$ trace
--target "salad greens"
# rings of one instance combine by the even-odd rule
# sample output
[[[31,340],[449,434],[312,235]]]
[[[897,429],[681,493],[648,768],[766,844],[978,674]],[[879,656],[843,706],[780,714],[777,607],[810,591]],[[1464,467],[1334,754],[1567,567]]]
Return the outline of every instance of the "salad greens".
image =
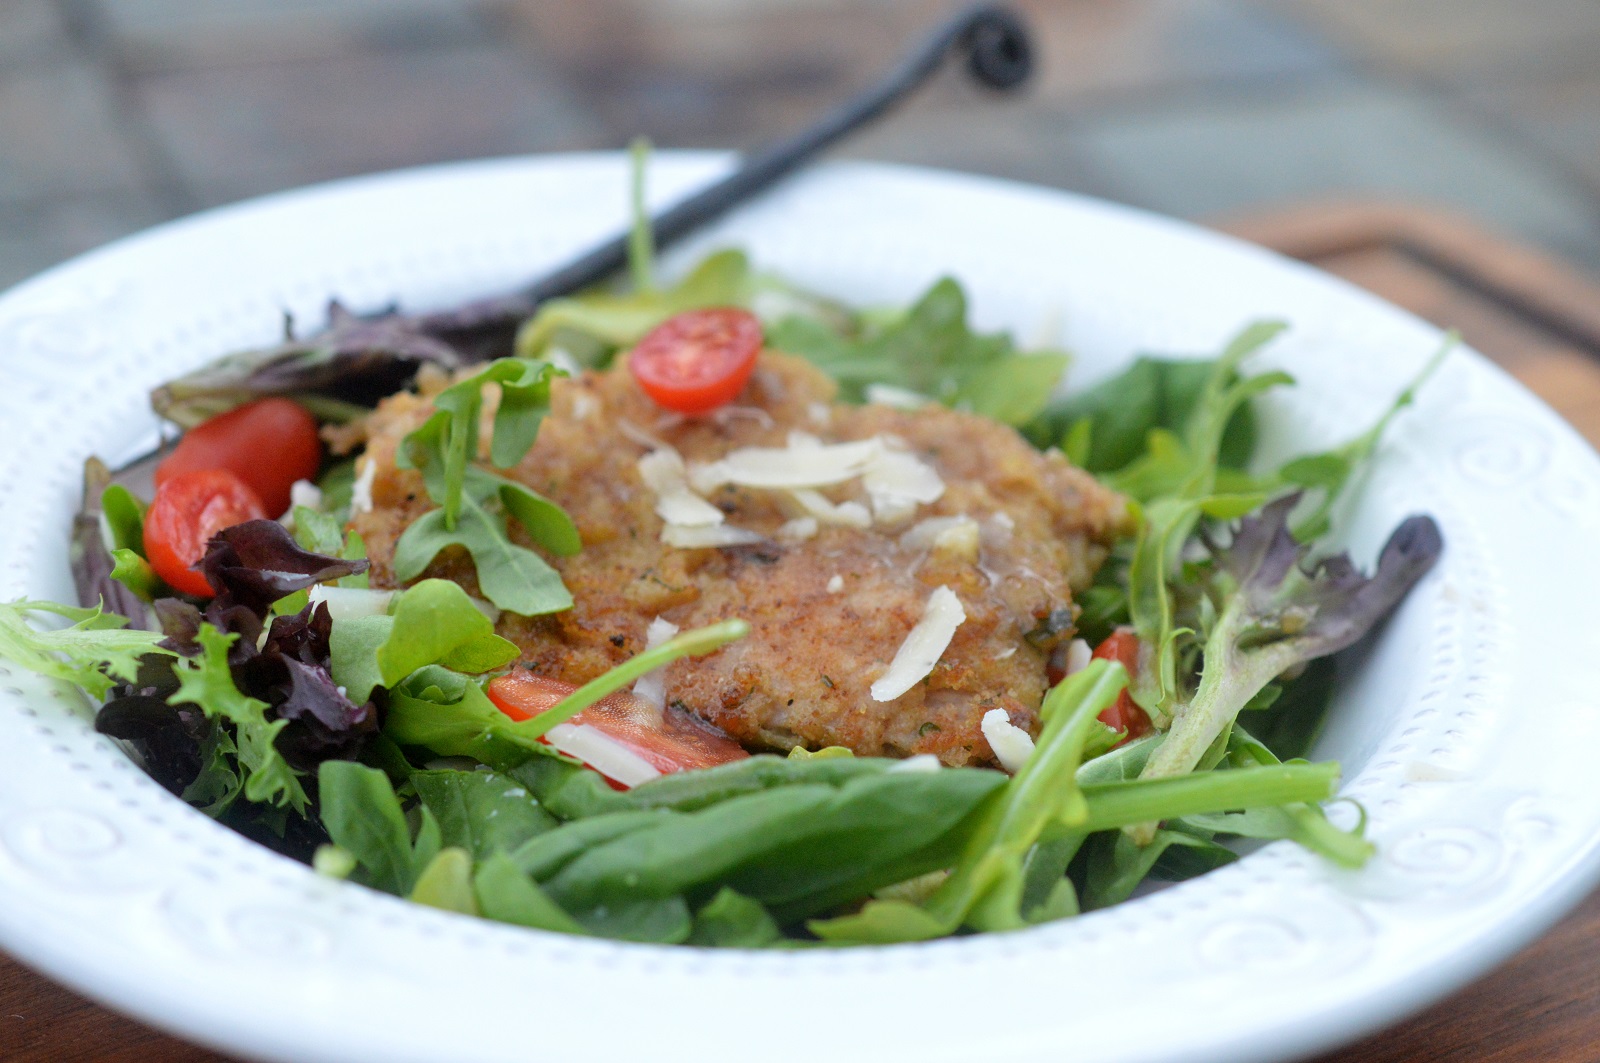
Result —
[[[1365,431],[1338,447],[1263,469],[1256,453],[1255,399],[1293,379],[1250,363],[1286,326],[1258,321],[1209,359],[1138,358],[1120,376],[1054,400],[1066,354],[1022,351],[1007,335],[975,331],[960,284],[942,277],[905,310],[851,311],[753,270],[741,251],[715,252],[673,284],[659,284],[643,210],[642,147],[634,181],[633,291],[605,289],[547,303],[477,371],[480,352],[408,332],[406,357],[457,372],[396,458],[420,472],[432,507],[403,531],[392,562],[403,591],[368,591],[363,544],[344,529],[356,471],[346,462],[324,477],[323,507],[296,506],[288,523],[250,521],[217,534],[199,567],[218,594],[204,603],[174,595],[143,556],[143,503],[91,462],[72,554],[84,607],[25,601],[0,604],[0,655],[103,700],[95,727],[125,742],[157,781],[199,809],[331,875],[432,906],[547,931],[713,947],[810,947],[914,941],[967,932],[1014,930],[1123,901],[1147,880],[1188,878],[1237,858],[1229,839],[1289,839],[1344,867],[1358,867],[1373,853],[1362,828],[1340,829],[1322,811],[1338,790],[1338,765],[1306,763],[1333,683],[1327,658],[1374,628],[1433,564],[1444,544],[1432,519],[1412,516],[1393,532],[1370,573],[1314,547],[1385,432],[1439,358]],[[796,749],[663,776],[622,791],[547,743],[551,730],[673,660],[712,653],[749,633],[738,619],[675,635],[520,721],[500,710],[486,688],[520,653],[496,628],[498,609],[535,617],[572,606],[551,558],[579,552],[579,533],[561,507],[505,475],[533,448],[561,367],[599,367],[679,310],[745,305],[764,318],[768,345],[809,359],[837,380],[844,400],[937,401],[1013,425],[1039,447],[1056,447],[1131,500],[1138,532],[1119,544],[1067,623],[1093,642],[1126,625],[1144,647],[1135,667],[1095,659],[1046,693],[1033,751],[1014,773]],[[348,417],[394,386],[396,337],[335,307],[327,335],[219,363],[158,390],[156,408],[182,425],[259,394],[291,393],[328,421]],[[1099,719],[1127,691],[1155,729],[1132,741]],[[475,587],[421,575],[448,546],[464,547],[476,570]]]

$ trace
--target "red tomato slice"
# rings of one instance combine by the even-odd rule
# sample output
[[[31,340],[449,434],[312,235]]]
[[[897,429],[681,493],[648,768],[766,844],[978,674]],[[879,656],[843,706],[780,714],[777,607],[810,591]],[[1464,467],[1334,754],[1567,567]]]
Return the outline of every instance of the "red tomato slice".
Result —
[[[242,479],[226,469],[206,469],[169,476],[159,484],[144,521],[143,537],[147,559],[157,574],[173,588],[192,595],[209,596],[215,593],[205,577],[192,567],[203,557],[207,541],[223,529],[249,520],[265,518],[267,514],[258,496]]]
[[[736,743],[680,712],[661,713],[629,692],[618,692],[605,698],[553,729],[545,738],[558,749],[583,760],[615,783],[634,786],[645,778],[629,774],[628,767],[606,763],[606,745],[613,745],[626,752],[619,760],[642,761],[659,774],[710,767],[750,756]],[[577,687],[564,682],[521,670],[491,680],[486,694],[503,713],[516,720],[530,719],[551,708]],[[564,727],[593,733],[563,732]]]
[[[676,315],[649,332],[629,354],[628,368],[647,395],[662,407],[686,414],[703,414],[731,401],[740,393],[751,374],[764,341],[761,324],[754,315],[742,309],[725,307],[687,311]]]
[[[172,476],[204,469],[226,469],[237,475],[255,492],[271,517],[281,516],[289,509],[291,485],[297,480],[314,480],[321,466],[322,452],[316,419],[303,407],[291,400],[273,397],[254,401],[209,419],[187,432],[154,472],[158,487]]]
[[[1151,733],[1152,725],[1146,712],[1134,702],[1128,691],[1124,689],[1113,704],[1099,714],[1098,719],[1114,729],[1125,733],[1124,742]],[[1118,661],[1125,668],[1131,682],[1139,667],[1140,642],[1131,628],[1119,627],[1093,651],[1092,658]]]

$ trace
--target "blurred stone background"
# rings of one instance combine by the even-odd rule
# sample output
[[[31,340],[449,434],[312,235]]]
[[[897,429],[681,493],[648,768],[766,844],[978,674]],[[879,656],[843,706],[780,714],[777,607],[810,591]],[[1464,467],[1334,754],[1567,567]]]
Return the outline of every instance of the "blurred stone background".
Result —
[[[194,210],[308,182],[419,163],[539,151],[619,147],[641,132],[662,146],[752,146],[796,125],[874,77],[916,33],[951,6],[934,0],[0,0],[0,287],[111,238]],[[949,75],[872,133],[851,143],[847,154],[945,166],[1042,182],[1191,218],[1217,220],[1292,203],[1358,196],[1446,206],[1600,273],[1600,2],[1577,0],[1022,0],[1040,38],[1040,76],[1024,99],[997,102]]]

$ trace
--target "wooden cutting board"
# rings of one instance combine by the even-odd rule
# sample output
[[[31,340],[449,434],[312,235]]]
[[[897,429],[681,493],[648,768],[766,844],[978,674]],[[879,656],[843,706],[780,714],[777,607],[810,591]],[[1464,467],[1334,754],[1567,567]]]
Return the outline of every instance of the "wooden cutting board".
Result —
[[[1560,262],[1485,232],[1467,220],[1402,205],[1345,202],[1226,220],[1219,227],[1338,274],[1439,325],[1459,328],[1467,343],[1504,366],[1578,428],[1593,443],[1600,443],[1600,286]],[[1482,1063],[1589,1063],[1600,1058],[1600,900],[1598,892],[1544,938],[1474,985],[1408,1021],[1324,1058],[1318,1063],[1420,1063],[1468,1059]],[[12,1063],[217,1063],[225,1058],[109,1012],[0,956],[0,1060]]]

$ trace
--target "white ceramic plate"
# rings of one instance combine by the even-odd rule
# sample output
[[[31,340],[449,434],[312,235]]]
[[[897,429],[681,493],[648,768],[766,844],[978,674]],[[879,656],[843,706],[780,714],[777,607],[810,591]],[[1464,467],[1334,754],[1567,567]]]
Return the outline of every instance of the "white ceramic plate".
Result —
[[[1282,842],[1225,869],[1114,909],[1026,932],[880,949],[758,954],[633,946],[542,934],[439,913],[329,880],[230,833],[163,792],[90,728],[81,696],[13,669],[0,676],[0,945],[53,976],[146,1021],[239,1055],[278,1060],[913,1060],[1244,1061],[1288,1058],[1356,1036],[1446,993],[1530,939],[1591,888],[1600,867],[1600,776],[1592,770],[1600,720],[1589,667],[1600,649],[1590,609],[1600,595],[1600,464],[1573,432],[1496,368],[1466,351],[1453,356],[1394,430],[1342,533],[1363,564],[1403,515],[1434,513],[1448,542],[1442,563],[1350,663],[1320,753],[1345,763],[1345,793],[1366,805],[1379,856],[1360,873],[1341,872]],[[626,177],[618,156],[566,156],[446,167],[353,181],[264,199],[162,227],[67,264],[1,297],[0,595],[72,600],[65,541],[85,456],[126,453],[152,431],[144,396],[150,386],[221,353],[274,339],[286,308],[309,325],[332,294],[359,308],[439,306],[512,287],[621,223]],[[1364,428],[1441,341],[1436,330],[1338,281],[1219,236],[1103,203],[973,178],[877,166],[822,167],[744,211],[676,258],[737,242],[763,266],[855,303],[903,302],[944,271],[968,285],[979,322],[1032,335],[1044,326],[1079,354],[1075,384],[1104,375],[1140,349],[1208,353],[1248,319],[1281,315],[1295,328],[1262,358],[1292,368],[1301,385],[1264,403],[1267,447],[1279,455],[1324,446]],[[728,165],[721,155],[662,156],[651,171],[655,199],[669,199]]]

